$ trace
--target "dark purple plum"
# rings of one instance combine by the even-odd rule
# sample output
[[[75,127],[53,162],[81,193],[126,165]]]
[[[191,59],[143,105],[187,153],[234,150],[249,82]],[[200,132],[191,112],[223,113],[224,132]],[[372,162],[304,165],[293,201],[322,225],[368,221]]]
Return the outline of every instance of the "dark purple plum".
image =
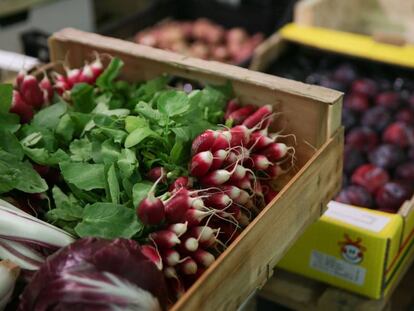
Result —
[[[406,162],[401,164],[396,168],[395,173],[395,177],[398,179],[404,180],[410,182],[414,182],[414,162]]]
[[[372,107],[364,113],[361,119],[361,125],[369,127],[374,130],[379,132],[384,130],[392,121],[392,117],[388,110],[383,107]]]
[[[414,125],[414,111],[408,108],[405,108],[398,111],[395,116],[395,119],[398,121],[406,123],[408,125]]]
[[[378,87],[375,81],[367,78],[362,78],[364,79],[359,79],[354,81],[351,88],[353,92],[359,93],[370,97],[374,97],[377,93],[378,91]]]
[[[392,181],[387,183],[377,191],[375,199],[377,206],[381,209],[389,209],[397,211],[406,200],[410,199],[413,193],[413,188],[408,184],[403,182],[397,181]]]
[[[386,91],[388,92],[383,92],[377,95],[375,99],[375,103],[377,106],[381,106],[388,109],[395,110],[400,106],[400,97],[398,93],[390,91]]]
[[[362,94],[356,93],[351,93],[344,98],[344,107],[356,112],[360,112],[360,113],[364,112],[369,109],[369,101],[367,96]]]
[[[409,97],[408,102],[408,103],[411,109],[414,110],[414,93]]]
[[[348,186],[349,184],[349,177],[345,174],[343,174],[342,179],[342,184],[341,188],[344,188]]]
[[[342,203],[358,206],[372,208],[373,206],[373,199],[370,193],[362,187],[358,186],[351,185],[341,190],[340,193],[336,196],[335,200]]]
[[[403,148],[414,145],[414,128],[413,128],[402,122],[394,122],[387,127],[383,133],[382,138],[383,142],[394,144],[399,146]]]
[[[401,148],[396,145],[388,144],[384,144],[379,146],[373,150],[368,154],[368,158],[371,163],[377,166],[381,167],[385,169],[392,169],[401,163],[405,161],[405,153]]]
[[[408,150],[407,155],[409,159],[410,160],[414,161],[414,145],[412,148],[411,146]]]
[[[357,125],[358,121],[358,117],[356,113],[349,109],[345,108],[343,108],[342,113],[342,124],[345,128],[347,131]]]
[[[352,183],[363,187],[371,193],[374,194],[376,190],[383,186],[383,185],[389,181],[389,176],[387,172],[382,168],[376,166],[372,164],[364,164],[356,169],[352,175],[351,179]]]
[[[377,134],[371,129],[367,127],[356,127],[347,134],[345,138],[346,144],[347,144],[361,151],[369,151],[374,149],[378,144],[379,140]]]
[[[362,153],[358,150],[349,145],[345,145],[344,150],[344,172],[348,174],[350,174],[358,167],[364,164],[366,161]]]
[[[322,78],[319,82],[318,84],[321,86],[339,91],[344,92],[346,91],[346,85],[343,83],[339,81],[334,80],[331,78]]]
[[[339,65],[336,69],[333,74],[334,79],[341,82],[345,84],[351,84],[357,77],[357,73],[356,68],[352,65],[348,63],[344,63],[344,64]]]

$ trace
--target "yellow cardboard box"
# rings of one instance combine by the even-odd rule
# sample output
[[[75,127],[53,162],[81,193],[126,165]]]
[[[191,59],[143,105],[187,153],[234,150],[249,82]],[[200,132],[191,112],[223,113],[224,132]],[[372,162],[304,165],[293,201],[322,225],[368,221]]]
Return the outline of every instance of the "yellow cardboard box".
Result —
[[[398,214],[392,214],[331,202],[326,213],[303,234],[279,264],[278,267],[300,274],[376,299],[389,294],[396,285],[414,258],[414,198],[401,207]],[[376,42],[369,36],[354,34],[321,28],[291,24],[281,29],[274,41],[274,46],[267,47],[274,52],[262,54],[278,56],[281,49],[290,42],[294,42],[341,54],[345,54],[401,66],[414,68],[414,45],[395,46]],[[268,63],[269,59],[263,60]]]

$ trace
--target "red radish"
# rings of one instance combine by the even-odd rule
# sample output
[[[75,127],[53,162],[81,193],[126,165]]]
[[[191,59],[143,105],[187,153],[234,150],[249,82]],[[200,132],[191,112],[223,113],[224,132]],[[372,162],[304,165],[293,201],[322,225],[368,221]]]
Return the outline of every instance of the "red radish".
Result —
[[[205,200],[206,204],[210,207],[218,209],[223,209],[227,207],[232,204],[232,200],[228,195],[224,193],[219,192],[217,193],[211,194],[206,197]]]
[[[259,170],[265,170],[269,168],[269,166],[272,166],[272,164],[265,155],[257,154],[253,154],[251,157],[253,164],[254,169]]]
[[[88,64],[86,64],[81,71],[78,77],[78,82],[81,83],[85,83],[90,84],[94,83],[94,74],[90,65]]]
[[[196,262],[192,259],[191,258],[187,258],[181,263],[179,265],[180,270],[183,274],[187,275],[191,275],[196,274],[197,270],[197,266]]]
[[[171,266],[164,268],[164,274],[167,279],[178,279],[178,276],[175,269]]]
[[[163,202],[159,198],[155,198],[153,194],[149,194],[147,198],[143,199],[140,203],[137,209],[137,214],[140,219],[144,224],[149,225],[155,225],[159,224],[164,220],[165,216],[165,208]]]
[[[189,234],[189,236],[191,236],[195,238],[199,241],[200,246],[204,248],[209,247],[215,243],[215,232],[211,227],[207,226],[198,226],[190,229]]]
[[[275,142],[275,138],[271,138],[263,134],[259,131],[252,133],[250,140],[248,144],[248,147],[255,151],[260,150],[266,147]]]
[[[164,202],[165,213],[165,217],[168,223],[178,223],[184,221],[187,210],[191,207],[191,203],[190,198],[188,194],[180,192],[172,197],[168,200]]]
[[[208,173],[200,178],[200,183],[204,185],[205,186],[219,186],[225,183],[229,180],[233,173],[228,171],[224,169],[220,169]]]
[[[148,179],[154,182],[160,178],[162,176],[165,176],[166,174],[166,172],[164,168],[159,166],[151,169],[147,174]],[[167,181],[166,180],[165,177],[164,177],[160,180],[163,182]]]
[[[215,170],[221,168],[224,162],[228,155],[228,151],[222,149],[215,151],[213,154],[213,161],[211,165],[210,170]]]
[[[96,57],[94,61],[90,64],[90,67],[93,73],[93,78],[92,83],[95,83],[96,79],[100,76],[104,69],[103,65],[101,61],[100,56],[97,52],[96,54]]]
[[[229,182],[239,181],[243,179],[246,175],[246,168],[245,168],[241,165],[238,164],[234,167],[229,169],[233,171],[233,172],[229,180],[231,181]]]
[[[57,81],[53,86],[57,93],[61,96],[65,91],[70,90],[71,87],[70,86],[67,82],[59,81]]]
[[[270,161],[275,162],[280,160],[286,155],[288,151],[288,147],[283,143],[272,143],[262,151],[262,154],[266,156]]]
[[[240,190],[240,195],[236,198],[233,199],[235,203],[242,205],[246,204],[249,201],[250,197],[249,193],[248,192],[244,190]]]
[[[197,250],[199,246],[198,240],[193,237],[189,237],[183,241],[181,245],[186,251],[193,252]]]
[[[157,245],[157,247],[164,249],[169,249],[181,243],[179,239],[175,233],[169,230],[159,230],[161,231],[156,231],[151,233],[149,236],[152,241]]]
[[[246,126],[248,128],[252,128],[259,125],[260,123],[265,121],[265,119],[271,115],[273,110],[271,105],[266,105],[261,107],[254,113],[245,120],[242,124]],[[265,127],[261,127],[259,128],[263,128]]]
[[[230,145],[231,147],[238,146],[247,146],[248,143],[250,139],[251,133],[251,132],[246,126],[242,125],[238,125],[230,129],[231,137],[230,141]]]
[[[28,123],[32,119],[34,114],[33,109],[33,107],[26,104],[19,92],[15,90],[13,90],[13,96],[12,103],[10,108],[10,112],[14,113],[20,116],[20,119],[22,123]]]
[[[20,71],[19,71],[16,77],[15,82],[15,86],[17,90],[20,90],[22,82],[23,82],[24,78],[25,77],[27,73],[23,70],[22,70]]]
[[[170,266],[174,266],[177,265],[180,261],[180,255],[176,250],[172,249],[167,249],[162,252],[162,255],[163,261],[166,265]]]
[[[37,109],[41,108],[44,102],[44,96],[42,91],[39,86],[38,82],[34,76],[30,75],[26,75],[23,80],[21,84],[20,92],[23,98],[27,104]]]
[[[211,151],[214,152],[222,149],[226,150],[230,147],[231,133],[228,131],[218,131],[218,135],[215,140],[212,146],[211,147]]]
[[[163,267],[162,261],[159,253],[156,248],[150,245],[143,245],[142,244],[141,249],[142,254],[152,261],[156,266],[158,269],[162,271]]]
[[[79,78],[81,74],[81,70],[77,68],[73,69],[66,69],[66,81],[70,87],[71,88],[77,83],[79,83]]]
[[[224,185],[222,188],[223,192],[227,195],[233,200],[237,199],[240,195],[241,193],[241,189],[233,185]]]
[[[235,186],[241,189],[248,190],[252,189],[252,187],[250,179],[247,175],[244,178],[237,180],[232,181],[231,183]]]
[[[273,165],[271,166],[270,166],[264,171],[267,177],[271,178],[269,179],[274,179],[278,177],[284,173],[286,172],[278,165]]]
[[[194,226],[198,226],[204,218],[213,214],[211,211],[206,212],[195,209],[190,209],[186,211],[185,219],[190,227]]]
[[[250,219],[245,213],[241,212],[240,215],[239,220],[239,224],[243,226],[243,227],[247,227],[250,223]]]
[[[237,223],[240,219],[241,215],[241,210],[239,206],[233,204],[227,209],[226,210],[226,214],[228,215],[222,215],[225,217],[230,218],[227,216],[232,215],[237,221]]]
[[[158,179],[153,185],[149,191],[147,197],[140,202],[137,208],[137,214],[141,221],[146,225],[155,225],[160,224],[164,220],[165,216],[165,207],[163,203],[160,199],[155,197],[155,190],[158,184],[164,177],[162,174]]]
[[[233,125],[238,125],[240,124],[249,117],[250,114],[255,111],[256,107],[252,105],[247,105],[243,107],[230,113],[230,114],[226,120],[226,125],[228,121],[229,122],[232,122]]]
[[[238,154],[234,151],[230,151],[227,156],[224,162],[225,165],[230,165],[236,163],[238,159]]]
[[[169,188],[169,191],[172,192],[175,190],[179,190],[179,189],[192,187],[193,181],[192,183],[192,179],[186,176],[183,176],[179,177],[173,182]]]
[[[230,99],[232,100],[228,101],[225,114],[224,117],[225,120],[229,118],[230,114],[240,108],[240,106],[237,100],[238,99]]]
[[[173,232],[179,237],[183,235],[187,230],[187,223],[177,223],[169,226],[168,229],[169,230]]]
[[[198,153],[194,155],[191,161],[190,169],[190,173],[192,176],[199,177],[204,176],[209,170],[213,162],[213,154],[209,151],[204,151]]]
[[[278,192],[274,190],[270,187],[269,187],[267,191],[264,194],[264,199],[266,204],[269,204],[278,193]]]
[[[199,264],[205,267],[209,267],[215,260],[215,257],[210,253],[204,250],[199,248],[192,254],[192,258]]]
[[[39,83],[39,85],[42,90],[44,94],[44,101],[48,103],[49,103],[52,101],[53,97],[53,88],[51,83],[49,79],[46,74],[45,74],[43,78]]]
[[[192,144],[192,154],[195,154],[203,151],[210,150],[219,134],[217,131],[209,130],[207,130],[195,138]]]

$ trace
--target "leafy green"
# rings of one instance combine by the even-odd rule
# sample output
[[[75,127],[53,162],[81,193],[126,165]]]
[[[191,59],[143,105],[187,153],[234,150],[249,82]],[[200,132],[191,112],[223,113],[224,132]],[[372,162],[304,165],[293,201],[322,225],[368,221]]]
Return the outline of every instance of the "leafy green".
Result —
[[[153,185],[151,182],[145,181],[143,182],[137,183],[134,185],[132,190],[133,194],[133,204],[136,208],[142,200],[146,197],[147,197],[149,191]]]
[[[20,128],[20,118],[16,114],[4,113],[0,113],[0,129],[14,133]]]
[[[14,189],[29,193],[38,193],[46,191],[48,187],[46,183],[28,162],[21,162],[18,156],[15,155],[2,150],[0,150],[0,193],[7,192]]]
[[[124,64],[123,61],[117,58],[113,58],[109,65],[108,66],[105,70],[98,78],[96,82],[96,85],[103,90],[109,90],[113,88],[113,81],[118,77],[121,70]]]
[[[80,189],[82,190],[105,189],[105,182],[104,165],[100,164],[79,163],[73,162],[65,162],[60,164],[60,169],[64,178],[66,182],[73,184]]]
[[[0,84],[0,113],[8,113],[12,103],[13,91],[13,85],[11,84]]]
[[[131,238],[141,231],[143,228],[142,224],[138,222],[135,210],[131,209],[119,204],[109,203],[97,203],[85,206],[82,217],[82,221],[75,227],[75,232],[81,237],[93,236],[110,239],[122,237],[123,238]]]
[[[62,100],[60,100],[60,101],[39,111],[40,112],[36,113],[32,121],[33,125],[45,127],[51,129],[55,129],[58,125],[60,121],[60,117],[66,113],[67,109],[67,104]]]
[[[93,86],[85,83],[79,83],[74,86],[71,91],[71,98],[74,106],[77,111],[86,113],[90,112],[95,108],[96,104],[96,103],[93,96],[94,90]]]

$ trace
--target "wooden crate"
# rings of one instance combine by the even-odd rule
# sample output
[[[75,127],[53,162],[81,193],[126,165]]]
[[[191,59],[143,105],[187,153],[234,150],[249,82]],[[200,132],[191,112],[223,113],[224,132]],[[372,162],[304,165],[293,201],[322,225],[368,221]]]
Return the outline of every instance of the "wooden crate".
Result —
[[[316,220],[324,210],[327,202],[340,187],[342,170],[343,130],[340,125],[340,115],[342,94],[334,91],[287,80],[229,65],[195,59],[129,42],[71,29],[65,29],[51,36],[49,43],[52,61],[60,61],[66,58],[71,66],[81,66],[94,50],[122,58],[125,64],[122,74],[124,79],[131,81],[138,81],[152,78],[163,73],[210,83],[221,84],[231,80],[236,94],[242,101],[260,105],[271,104],[282,113],[274,125],[274,130],[281,129],[288,133],[294,133],[297,138],[297,168],[290,179],[279,194],[256,218],[172,308],[174,310],[234,310],[257,288],[262,286],[272,274],[274,266],[305,228]]]
[[[372,300],[316,281],[281,270],[276,270],[275,274],[257,295],[259,297],[297,311],[396,311],[407,310],[414,305],[414,299],[412,293],[412,283],[414,279],[414,266],[411,267],[404,277],[388,296],[378,300]],[[254,308],[248,310],[255,310]]]
[[[414,0],[366,0],[362,1],[358,0],[303,0],[298,2],[295,8],[294,17],[295,23],[302,25],[328,28],[337,30],[364,34],[373,36],[379,41],[383,41],[398,44],[404,44],[404,42],[414,43]]]

